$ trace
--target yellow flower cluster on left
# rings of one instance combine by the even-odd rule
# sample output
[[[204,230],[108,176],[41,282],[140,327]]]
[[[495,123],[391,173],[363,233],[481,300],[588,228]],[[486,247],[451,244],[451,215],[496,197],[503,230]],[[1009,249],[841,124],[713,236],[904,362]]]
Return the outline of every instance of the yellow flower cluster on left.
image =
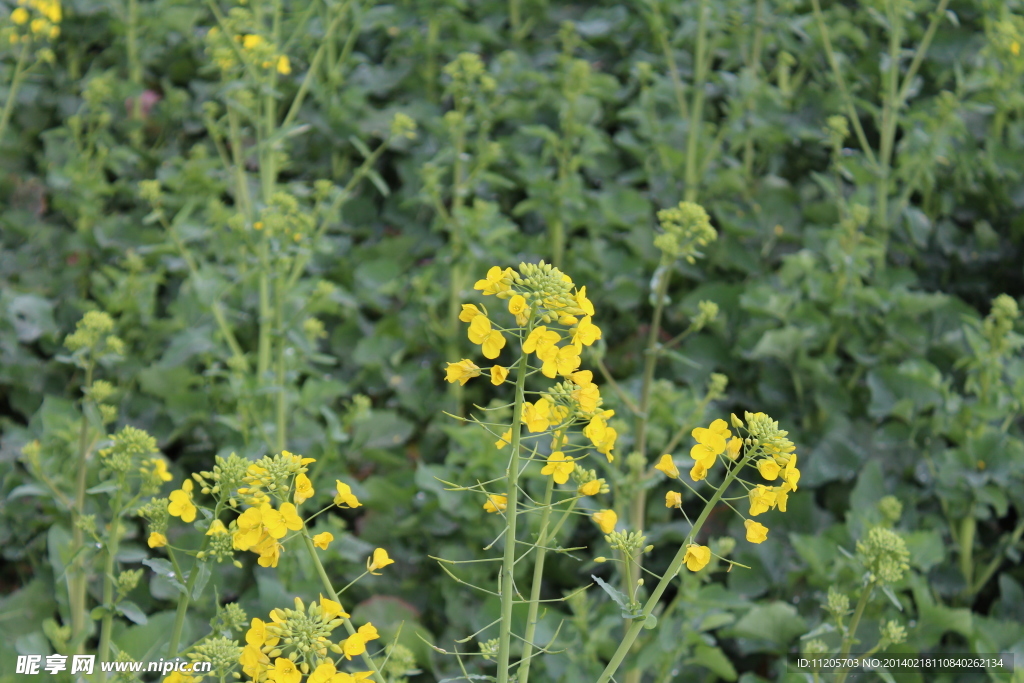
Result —
[[[556,382],[553,387],[539,392],[535,400],[521,402],[520,423],[529,435],[513,435],[512,425],[503,431],[494,446],[501,449],[517,439],[539,439],[550,433],[552,437],[551,446],[541,473],[552,477],[554,484],[564,485],[575,478],[578,496],[591,496],[607,491],[607,486],[592,473],[578,467],[579,453],[589,448],[569,442],[569,429],[576,426],[589,441],[592,448],[612,462],[618,432],[607,423],[615,412],[601,409],[601,394],[590,370],[580,370],[582,351],[602,338],[602,330],[593,322],[595,310],[584,286],[577,287],[569,276],[550,265],[543,262],[537,264],[520,264],[518,270],[493,266],[473,287],[484,296],[503,300],[514,323],[506,327],[498,324],[494,315],[483,304],[463,303],[458,320],[468,324],[467,337],[489,361],[498,359],[512,340],[518,341],[520,356],[509,365],[495,364],[487,371],[469,358],[447,363],[446,381],[463,385],[487,372],[493,386],[522,381],[518,373],[538,374]],[[489,493],[483,507],[487,512],[503,512],[508,502],[505,496]]]
[[[11,34],[9,42],[28,42],[34,39],[42,39],[55,40],[60,34],[60,25],[62,18],[62,8],[59,0],[18,0],[18,6],[11,12],[10,17],[12,23],[18,30]]]

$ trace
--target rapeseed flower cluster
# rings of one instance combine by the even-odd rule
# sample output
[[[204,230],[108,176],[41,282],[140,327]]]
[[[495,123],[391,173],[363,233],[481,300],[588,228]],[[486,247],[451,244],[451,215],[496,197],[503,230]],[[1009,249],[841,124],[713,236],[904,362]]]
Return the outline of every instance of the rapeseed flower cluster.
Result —
[[[235,7],[228,16],[225,23],[229,36],[217,26],[211,27],[206,34],[207,52],[212,60],[223,72],[228,73],[242,66],[254,67],[265,73],[291,74],[292,66],[289,57],[280,51],[279,47],[255,29],[255,21],[247,9]]]
[[[608,422],[615,412],[601,409],[601,394],[590,370],[580,370],[582,351],[602,338],[602,330],[594,322],[595,309],[588,297],[585,286],[577,287],[569,276],[549,264],[522,264],[517,270],[494,266],[473,287],[484,296],[502,300],[514,323],[506,327],[497,324],[495,315],[484,304],[463,303],[459,319],[468,325],[467,336],[487,360],[498,361],[511,339],[518,341],[525,372],[556,380],[553,386],[532,393],[537,398],[522,403],[520,423],[528,434],[522,438],[535,440],[551,434],[550,454],[543,457],[542,475],[551,476],[555,484],[564,485],[579,471],[578,463],[584,451],[592,449],[613,461],[617,432]],[[510,374],[519,364],[518,360],[485,368],[467,358],[447,364],[446,381],[463,385],[486,373],[492,385],[512,384],[518,379]],[[608,491],[608,486],[591,471],[576,481],[579,496],[592,496]],[[501,513],[507,504],[506,496],[488,495],[483,508],[488,512]],[[578,427],[590,446],[572,445],[569,438],[570,427]],[[510,424],[494,443],[500,450],[513,441],[513,428]],[[604,529],[609,525],[607,512],[593,518]]]
[[[9,36],[9,43],[28,43],[34,40],[54,40],[59,37],[62,18],[62,7],[59,0],[18,0],[17,7],[11,11],[10,19],[14,29]]]
[[[269,622],[254,617],[245,636],[246,644],[239,657],[243,672],[252,682],[299,683],[306,677],[306,683],[352,683],[369,679],[373,671],[348,673],[339,671],[338,667],[343,661],[366,652],[366,646],[369,641],[380,638],[376,628],[369,622],[348,637],[336,641],[332,640],[334,630],[345,623],[349,616],[338,602],[325,598],[321,595],[319,601],[307,605],[299,598],[294,599],[294,609],[276,609],[271,612]]]
[[[789,493],[797,490],[800,477],[794,443],[787,438],[788,432],[779,429],[778,424],[765,414],[747,412],[743,421],[735,415],[731,415],[731,425],[722,419],[713,420],[708,427],[697,427],[690,433],[697,443],[689,450],[693,463],[689,473],[690,479],[695,482],[703,481],[718,463],[722,461],[730,474],[736,468],[743,468],[735,473],[748,493],[749,517],[755,517],[773,508],[786,513]],[[689,570],[698,571],[709,563],[712,553],[708,547],[689,543],[683,560]],[[767,539],[769,528],[750,518],[744,520],[747,541],[760,544]],[[672,479],[680,479],[680,472],[671,454],[663,454],[654,468]],[[755,469],[762,480],[779,483],[771,486],[738,477],[746,468]],[[682,508],[682,494],[676,490],[666,493],[666,508]],[[733,430],[745,429],[747,436],[733,435]]]

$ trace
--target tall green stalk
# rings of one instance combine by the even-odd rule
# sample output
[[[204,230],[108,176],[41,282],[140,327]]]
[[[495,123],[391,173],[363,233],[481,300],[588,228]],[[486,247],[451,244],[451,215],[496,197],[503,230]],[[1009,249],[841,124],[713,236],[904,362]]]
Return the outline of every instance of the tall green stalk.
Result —
[[[82,418],[79,433],[74,507],[72,517],[73,526],[72,535],[72,566],[68,568],[69,578],[69,608],[71,613],[72,631],[72,641],[75,645],[76,653],[82,653],[85,637],[86,615],[87,581],[84,553],[84,532],[79,522],[84,515],[88,461],[88,420],[85,413],[85,398],[82,403]],[[91,387],[93,377],[94,365],[91,361],[86,365],[85,388]]]
[[[505,544],[499,588],[501,599],[501,616],[497,673],[498,683],[508,683],[511,642],[511,625],[514,600],[513,576],[515,563],[518,503],[518,479],[520,467],[521,429],[523,405],[525,401],[525,382],[528,371],[528,353],[522,352],[518,362],[514,405],[511,429],[511,456],[506,474],[508,486],[505,514],[506,520]],[[527,337],[532,328],[532,318],[527,328]]]
[[[3,109],[0,113],[0,142],[2,142],[4,133],[8,124],[13,111],[13,107],[19,90],[27,70],[25,67],[29,52],[30,43],[23,43],[20,51],[19,51],[11,84],[8,90],[7,98]]]
[[[841,651],[839,657],[840,660],[848,658],[850,651],[855,640],[855,635],[865,608],[877,583],[873,580],[863,590],[848,628],[843,638]],[[834,683],[844,683],[849,673],[849,667],[839,670]]]
[[[546,550],[549,542],[548,529],[554,485],[554,480],[551,476],[547,481],[543,499],[540,523],[536,544],[536,555],[529,604],[526,628],[524,635],[524,647],[522,659],[517,673],[518,677],[518,683],[528,683],[529,674],[533,653],[533,642],[536,631],[546,555]]]
[[[707,76],[708,51],[707,46],[707,28],[708,0],[700,0],[698,7],[698,31],[696,47],[693,101],[690,113],[685,172],[685,200],[695,201],[699,192],[698,149],[703,119],[704,92]]]
[[[179,593],[176,613],[168,648],[168,660],[178,657],[180,640],[184,625],[185,618],[190,602],[193,590],[199,574],[199,566],[202,561],[197,557],[194,561],[185,585],[185,590]],[[204,540],[199,552],[205,551],[209,543],[210,537],[204,535]],[[219,512],[219,506],[214,515],[215,520]]]
[[[125,486],[125,478],[122,473],[119,477],[118,486],[112,506],[112,516],[107,545],[103,579],[102,604],[105,611],[101,623],[101,630],[98,654],[101,663],[110,661],[110,646],[113,627],[114,607],[114,573],[120,538],[120,519],[122,507],[121,497]],[[106,672],[101,666],[100,671],[100,683],[106,681]]]

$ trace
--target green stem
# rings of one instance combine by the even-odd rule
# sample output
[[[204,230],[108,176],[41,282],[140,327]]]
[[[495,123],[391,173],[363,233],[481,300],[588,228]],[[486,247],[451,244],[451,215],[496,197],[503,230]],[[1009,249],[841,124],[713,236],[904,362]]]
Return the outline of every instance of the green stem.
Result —
[[[697,535],[713,509],[729,486],[750,459],[753,451],[749,451],[742,460],[728,472],[722,484],[715,492],[694,524],[688,537],[680,547],[668,568],[645,604],[641,617],[633,620],[607,666],[596,683],[608,683],[621,665],[643,627],[644,621],[650,616],[665,590],[681,569],[687,546]]]
[[[859,600],[853,616],[842,642],[841,652],[838,658],[843,659],[848,657],[851,648],[855,639],[855,634],[867,603],[877,583],[873,580],[863,591]],[[845,668],[838,671],[835,683],[844,683],[849,673],[849,668]]]
[[[1006,549],[1016,545],[1024,534],[1024,520],[1021,520],[1006,542],[1002,547],[998,549],[995,555],[975,582],[970,588],[970,594],[975,594],[989,581],[999,568],[1003,561],[1003,553]]]
[[[973,584],[973,572],[974,568],[973,555],[973,547],[976,530],[976,522],[973,507],[962,520],[960,524],[959,542],[960,550],[959,557],[960,569],[964,578],[965,584],[969,589]]]
[[[17,59],[14,72],[6,101],[0,117],[0,142],[2,142],[3,136],[10,119],[17,94],[25,74],[25,64],[27,60],[29,52],[29,43],[23,43]]]
[[[515,400],[512,423],[511,454],[506,475],[508,483],[505,516],[507,524],[504,541],[504,554],[499,586],[501,601],[501,616],[497,673],[498,683],[509,683],[509,672],[512,611],[514,600],[513,575],[515,562],[518,501],[518,480],[520,464],[521,430],[523,405],[525,401],[525,380],[528,373],[527,360],[529,355],[522,351],[518,364],[517,372]],[[533,327],[531,319],[527,332]]]
[[[427,97],[430,102],[437,102],[437,91],[436,84],[438,71],[437,66],[437,46],[440,28],[439,20],[436,14],[432,14],[428,21],[426,42],[425,77],[427,93]]]
[[[75,495],[72,519],[73,525],[72,554],[74,558],[72,568],[69,568],[70,577],[69,584],[69,606],[72,624],[72,642],[76,644],[76,653],[81,654],[85,638],[87,581],[84,556],[84,532],[79,523],[84,514],[87,477],[88,453],[88,422],[85,412],[85,402],[83,398],[82,407],[83,413],[79,433]],[[86,373],[84,387],[89,388],[92,384],[94,366],[90,361],[86,367]]]
[[[763,26],[764,0],[756,0],[755,13],[755,30],[751,54],[747,66],[750,78],[755,79],[759,76],[761,56],[763,45]],[[744,169],[748,182],[752,181],[754,161],[754,139],[748,135],[744,148]],[[748,116],[752,116],[755,108],[753,96],[748,96],[746,106]]]
[[[830,35],[820,5],[820,0],[811,0],[813,11],[822,39],[826,54],[836,82],[847,110],[847,115],[853,127],[864,154],[871,166],[877,167],[877,161],[862,127],[852,98],[847,87],[830,39]]]
[[[707,42],[707,30],[708,0],[700,0],[698,8],[698,30],[696,50],[695,78],[693,86],[693,100],[690,112],[685,172],[685,200],[694,202],[698,195],[698,150],[701,128],[708,57]]]
[[[459,315],[461,308],[461,299],[465,276],[463,260],[464,242],[461,223],[461,210],[464,200],[464,177],[465,173],[463,158],[465,154],[466,140],[464,125],[466,113],[464,105],[459,105],[458,110],[463,116],[455,135],[455,157],[453,163],[453,182],[452,205],[449,217],[449,227],[451,238],[451,247],[450,252],[452,261],[449,291],[448,319],[449,329],[446,345],[446,354],[450,359],[459,357],[458,340],[460,333]],[[453,383],[450,388],[454,404],[453,409],[454,414],[461,417],[463,413],[463,387],[458,383]]]
[[[168,647],[168,659],[173,659],[178,656],[180,639],[194,586],[199,574],[199,564],[202,560],[197,558],[191,567],[185,587],[185,591],[179,594],[177,609],[171,636]],[[210,537],[204,537],[204,541],[199,551],[204,552],[208,545]]]
[[[527,621],[524,637],[524,649],[519,668],[517,672],[519,683],[528,683],[529,674],[533,652],[533,641],[535,637],[539,606],[547,548],[549,541],[547,530],[550,516],[554,482],[554,478],[550,477],[547,482],[542,505],[541,517],[536,550],[536,554]]]
[[[109,533],[103,579],[102,603],[105,610],[101,625],[101,631],[98,654],[100,663],[110,661],[110,645],[113,626],[114,606],[114,573],[120,538],[121,493],[124,489],[124,478],[122,474],[112,508],[113,519]],[[106,672],[101,666],[99,681],[103,683],[106,679]]]
[[[316,549],[308,533],[307,529],[303,528],[301,534],[305,544],[308,554],[312,560],[322,584],[329,598],[340,605],[341,601],[330,580],[317,554]],[[380,683],[385,683],[385,680],[372,656],[365,652],[361,657],[364,663],[374,674],[375,679]],[[354,635],[357,631],[349,618],[344,618],[343,625],[350,636]]]
[[[286,375],[286,356],[287,340],[283,322],[284,322],[284,293],[279,286],[275,291],[276,297],[276,334],[279,344],[276,362],[276,383],[277,387],[276,404],[276,432],[277,452],[283,451],[287,445],[287,389],[285,385]]]

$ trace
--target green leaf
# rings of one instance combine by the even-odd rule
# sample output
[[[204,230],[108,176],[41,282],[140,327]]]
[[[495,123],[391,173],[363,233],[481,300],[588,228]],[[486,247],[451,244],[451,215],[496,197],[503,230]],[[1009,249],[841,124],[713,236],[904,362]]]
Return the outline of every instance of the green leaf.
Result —
[[[192,591],[192,601],[198,601],[210,577],[211,573],[209,562],[205,561],[198,561],[198,566],[192,569],[198,572]]]
[[[688,661],[691,663],[707,668],[719,677],[729,681],[735,681],[737,678],[737,672],[728,658],[720,648],[711,646],[704,644],[699,644],[695,649],[694,654]]]
[[[592,575],[592,579],[611,597],[624,613],[630,613],[630,606],[628,596],[613,587],[597,576]]]
[[[790,641],[807,631],[806,623],[793,605],[777,601],[768,604],[758,605],[754,607],[741,618],[731,630],[734,635],[760,641],[769,641],[779,648],[787,646]]]
[[[142,611],[140,607],[130,600],[119,602],[116,609],[128,619],[133,622],[140,625],[146,624],[148,620],[146,614]]]
[[[652,630],[656,628],[658,623],[658,618],[652,614],[647,616],[643,623],[643,628],[647,630]]]

